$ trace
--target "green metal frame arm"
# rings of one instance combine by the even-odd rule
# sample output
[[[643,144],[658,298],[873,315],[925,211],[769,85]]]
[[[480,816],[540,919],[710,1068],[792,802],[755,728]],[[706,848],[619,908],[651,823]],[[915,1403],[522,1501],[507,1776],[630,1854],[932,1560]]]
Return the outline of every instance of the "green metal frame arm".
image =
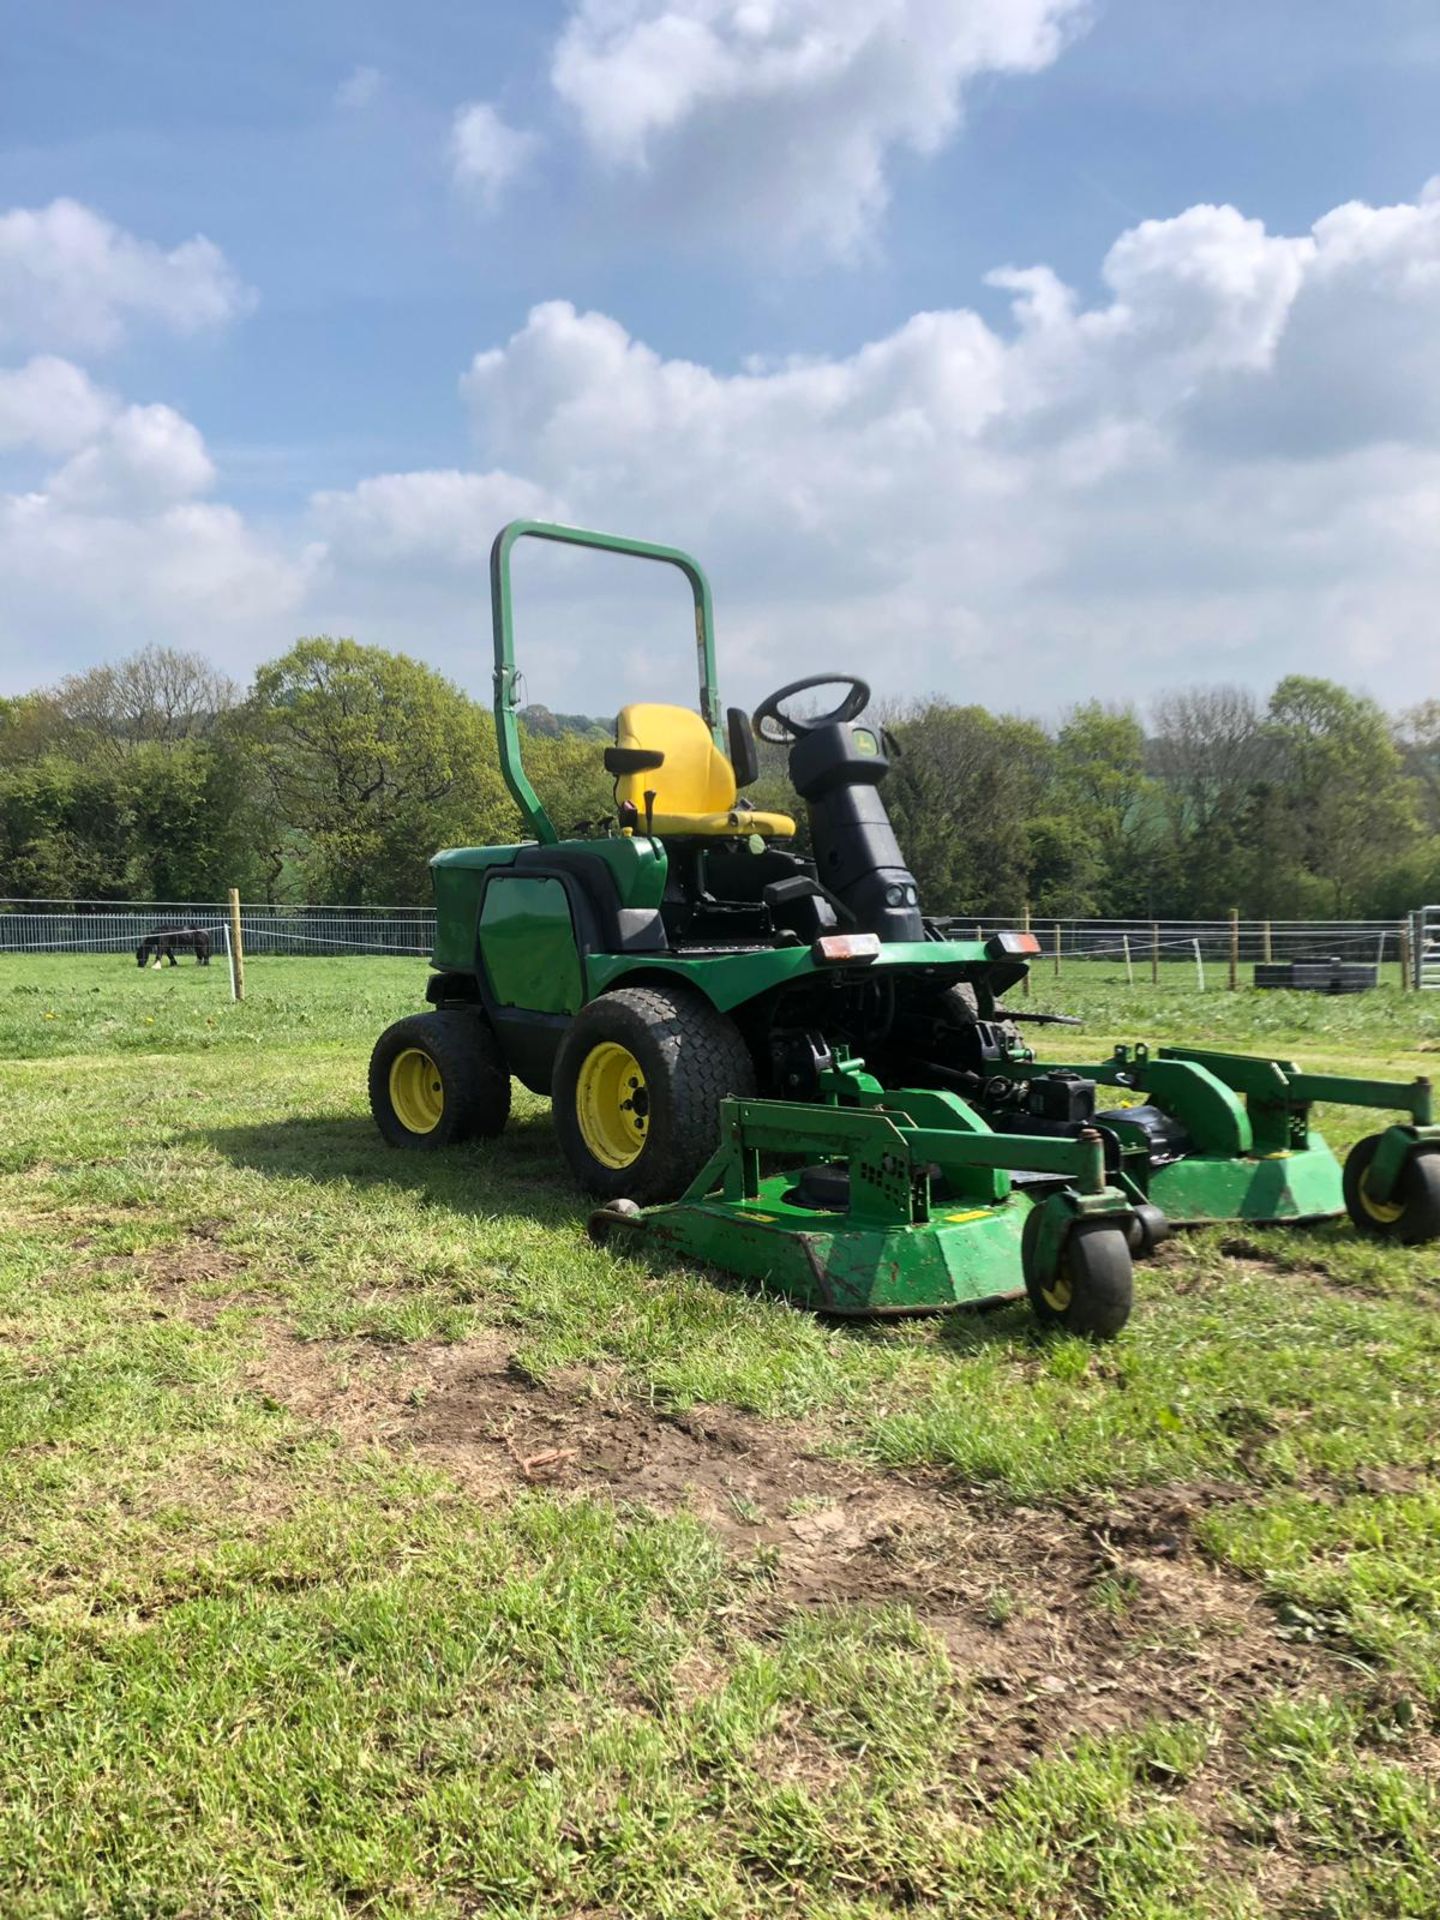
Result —
[[[676,566],[689,582],[694,603],[700,711],[719,749],[724,750],[714,648],[712,599],[708,580],[698,562],[681,549],[547,522],[519,519],[503,527],[491,547],[490,568],[494,655],[494,707],[501,772],[530,832],[543,844],[554,844],[560,837],[524,771],[516,699],[519,672],[515,662],[510,557],[516,541],[526,537],[609,552]]]
[[[909,1186],[916,1168],[932,1161],[953,1176],[984,1171],[1004,1175],[1013,1169],[1057,1175],[1074,1181],[1079,1197],[1122,1199],[1107,1183],[1102,1139],[1095,1133],[1075,1139],[994,1133],[965,1108],[953,1117],[971,1124],[944,1125],[945,1112],[936,1103],[924,1117],[943,1124],[917,1125],[902,1108],[892,1111],[869,1106],[832,1106],[729,1096],[721,1101],[719,1148],[687,1192],[686,1199],[698,1199],[722,1185],[728,1199],[753,1199],[759,1191],[759,1155],[767,1151],[791,1156],[818,1153],[850,1159],[857,1197],[851,1211],[866,1210],[878,1217],[909,1218]],[[903,1089],[897,1099],[924,1109],[928,1102],[949,1102],[954,1096]],[[1006,1198],[1009,1180],[1002,1180],[984,1203],[993,1204]],[[874,1174],[886,1196],[860,1197]]]
[[[1352,1078],[1327,1074],[1303,1072],[1292,1075],[1289,1082],[1290,1097],[1296,1101],[1338,1104],[1371,1109],[1408,1111],[1417,1127],[1429,1127],[1435,1123],[1435,1107],[1432,1083],[1423,1077],[1407,1083]]]
[[[974,1167],[1044,1173],[1073,1178],[1084,1193],[1103,1193],[1107,1184],[1102,1140],[1097,1136],[1075,1138],[950,1131],[919,1127],[905,1130],[904,1137],[914,1160],[932,1160],[945,1171]]]

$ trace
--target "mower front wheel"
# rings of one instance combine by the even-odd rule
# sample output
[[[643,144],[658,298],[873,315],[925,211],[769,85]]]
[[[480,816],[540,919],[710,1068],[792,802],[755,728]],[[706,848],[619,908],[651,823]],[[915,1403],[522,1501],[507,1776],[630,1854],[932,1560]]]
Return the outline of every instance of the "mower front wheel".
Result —
[[[576,1017],[558,1052],[552,1083],[552,1105],[561,1148],[581,1187],[608,1202],[624,1198],[648,1206],[680,1197],[719,1144],[719,1102],[725,1095],[753,1095],[756,1080],[750,1055],[736,1025],[695,991],[682,987],[638,986],[617,989],[589,1002]]]
[[[1410,1152],[1388,1201],[1380,1202],[1369,1192],[1367,1177],[1383,1136],[1378,1134],[1362,1138],[1348,1154],[1343,1171],[1343,1189],[1346,1209],[1357,1230],[1368,1237],[1392,1239],[1409,1246],[1440,1238],[1440,1151],[1433,1149]]]
[[[369,1070],[369,1094],[372,1113],[380,1133],[389,1146],[435,1151],[477,1136],[495,1136],[503,1130],[510,1112],[511,1084],[504,1058],[490,1025],[479,1010],[457,1008],[406,1017],[384,1030],[373,1050]]]
[[[1125,1231],[1105,1220],[1076,1220],[1066,1236],[1054,1274],[1041,1274],[1036,1260],[1041,1224],[1041,1209],[1037,1206],[1026,1220],[1022,1243],[1022,1257],[1027,1293],[1038,1321],[1045,1327],[1100,1340],[1115,1338],[1128,1321],[1133,1303],[1133,1262]]]

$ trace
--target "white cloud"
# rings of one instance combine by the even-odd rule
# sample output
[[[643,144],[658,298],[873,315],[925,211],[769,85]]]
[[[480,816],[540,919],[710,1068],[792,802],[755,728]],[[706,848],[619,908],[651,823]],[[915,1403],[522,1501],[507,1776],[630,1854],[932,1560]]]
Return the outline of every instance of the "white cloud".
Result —
[[[47,455],[63,455],[96,438],[115,413],[116,404],[112,397],[97,388],[82,369],[56,356],[38,356],[19,368],[0,370],[0,451],[34,448]]]
[[[1100,264],[1102,294],[1088,304],[1045,267],[1006,267],[994,277],[1012,301],[1003,322],[964,308],[920,314],[847,355],[723,368],[661,355],[610,316],[545,302],[505,341],[476,355],[461,384],[477,437],[476,471],[390,472],[316,495],[300,521],[267,535],[209,496],[211,461],[195,428],[165,408],[121,406],[65,362],[38,361],[0,378],[0,423],[33,491],[0,495],[0,649],[55,647],[114,650],[139,638],[220,635],[235,665],[275,652],[300,631],[346,632],[417,652],[487,694],[485,559],[496,527],[512,515],[556,518],[674,542],[698,552],[714,578],[726,691],[747,700],[777,681],[830,667],[867,674],[887,696],[925,690],[1043,713],[1091,693],[1114,699],[1205,677],[1267,684],[1289,669],[1365,683],[1395,706],[1440,693],[1440,357],[1440,192],[1401,207],[1342,206],[1299,235],[1272,234],[1233,208],[1201,206],[1123,233]],[[621,693],[685,680],[685,607],[667,602],[659,627],[635,617],[652,571],[580,559],[549,571],[526,555],[524,647],[533,696],[563,710],[612,710]]]
[[[91,444],[78,452],[48,481],[47,492],[53,501],[64,508],[112,508],[125,512],[149,509],[202,494],[212,487],[216,473],[199,431],[186,419],[164,404],[126,407]]]
[[[536,134],[511,127],[491,103],[475,102],[458,109],[452,127],[450,154],[454,177],[458,185],[475,195],[486,208],[494,208],[506,188],[522,173],[540,144]]]
[[[381,92],[384,82],[382,73],[372,65],[356,65],[337,88],[334,95],[334,106],[343,111],[360,111],[372,104]]]
[[[59,500],[39,494],[0,496],[0,654],[9,687],[19,689],[156,639],[197,649],[237,669],[284,647],[294,636],[310,572],[310,555],[290,555],[266,543],[228,506],[190,501],[142,514],[72,510]]]
[[[1031,73],[1051,63],[1084,18],[1084,0],[577,0],[553,51],[550,80],[592,151],[607,165],[632,175],[651,176],[661,202],[683,205],[687,224],[742,233],[751,249],[806,245],[842,257],[860,247],[885,206],[896,153],[932,154],[954,135],[966,86],[984,73]]]
[[[1389,680],[1394,702],[1440,690],[1433,608],[1440,591],[1440,368],[1428,345],[1440,327],[1440,194],[1407,208],[1339,208],[1302,236],[1272,235],[1231,208],[1199,207],[1123,234],[1102,264],[1108,297],[1087,308],[1048,269],[1006,270],[995,279],[1014,293],[1013,326],[1000,331],[969,310],[921,314],[849,356],[732,373],[659,356],[610,317],[548,302],[503,346],[478,354],[464,383],[485,457],[562,494],[573,517],[694,546],[718,579],[733,665],[752,689],[780,657],[794,674],[830,663],[860,670],[881,651],[888,683],[1029,706],[1221,673],[1265,681],[1292,667]]]
[[[319,556],[294,542],[287,547],[260,536],[233,507],[202,501],[217,475],[195,425],[166,405],[121,405],[66,362],[42,359],[0,377],[0,441],[18,458],[69,454],[57,471],[26,488],[0,493],[0,652],[6,687],[32,686],[36,680],[158,638],[206,650],[224,644],[229,661],[255,659],[287,642]]]
[[[238,279],[218,247],[200,235],[166,252],[71,199],[58,199],[41,209],[16,209],[0,216],[0,344],[33,343],[47,349],[103,350],[114,346],[132,323],[145,323],[183,336],[223,324],[248,308],[254,297]]]
[[[501,471],[480,474],[450,470],[397,473],[370,477],[351,490],[322,492],[313,497],[310,510],[314,528],[334,566],[355,571],[402,569],[484,569],[496,528],[513,517],[545,517],[556,512],[553,497],[531,482]]]

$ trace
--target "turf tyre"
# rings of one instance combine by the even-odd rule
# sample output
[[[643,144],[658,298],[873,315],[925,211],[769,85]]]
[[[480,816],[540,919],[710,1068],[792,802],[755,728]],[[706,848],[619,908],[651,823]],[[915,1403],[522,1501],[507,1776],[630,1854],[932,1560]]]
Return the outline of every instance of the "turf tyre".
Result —
[[[1343,1168],[1343,1190],[1346,1209],[1358,1232],[1370,1238],[1390,1239],[1406,1245],[1415,1245],[1440,1238],[1440,1150],[1426,1149],[1411,1152],[1403,1168],[1389,1207],[1378,1212],[1364,1191],[1364,1178],[1378,1150],[1382,1135],[1366,1136],[1351,1149]]]
[[[727,1095],[748,1096],[756,1090],[752,1060],[736,1025],[697,993],[681,988],[638,986],[617,989],[592,1001],[577,1015],[558,1052],[552,1083],[552,1106],[560,1146],[582,1189],[607,1201],[626,1199],[646,1206],[678,1198],[690,1185],[718,1144],[719,1102]],[[648,1105],[644,1142],[636,1157],[624,1166],[606,1165],[591,1149],[583,1131],[578,1101],[581,1073],[594,1050],[606,1044],[623,1047],[640,1066]]]
[[[433,1152],[478,1137],[493,1137],[503,1131],[510,1113],[511,1083],[501,1049],[487,1020],[478,1009],[443,1009],[398,1020],[382,1033],[372,1052],[369,1070],[369,1095],[372,1114],[383,1139],[393,1147]],[[396,1108],[394,1068],[404,1054],[424,1054],[433,1065],[439,1085],[439,1117],[427,1131],[417,1131]]]

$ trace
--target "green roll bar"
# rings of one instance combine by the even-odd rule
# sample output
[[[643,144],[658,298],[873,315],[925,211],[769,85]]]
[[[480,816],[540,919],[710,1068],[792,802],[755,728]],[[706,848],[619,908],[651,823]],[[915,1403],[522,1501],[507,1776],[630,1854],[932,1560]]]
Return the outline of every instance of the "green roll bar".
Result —
[[[681,549],[552,523],[517,518],[502,528],[491,547],[490,566],[494,652],[494,709],[500,765],[504,779],[523,816],[527,830],[542,844],[555,844],[560,837],[524,772],[517,712],[517,683],[520,675],[515,663],[510,563],[511,549],[520,538],[531,537],[556,543],[606,551],[672,565],[682,571],[692,590],[699,675],[699,709],[720,751],[725,751],[716,671],[711,593],[708,581],[699,563]]]

